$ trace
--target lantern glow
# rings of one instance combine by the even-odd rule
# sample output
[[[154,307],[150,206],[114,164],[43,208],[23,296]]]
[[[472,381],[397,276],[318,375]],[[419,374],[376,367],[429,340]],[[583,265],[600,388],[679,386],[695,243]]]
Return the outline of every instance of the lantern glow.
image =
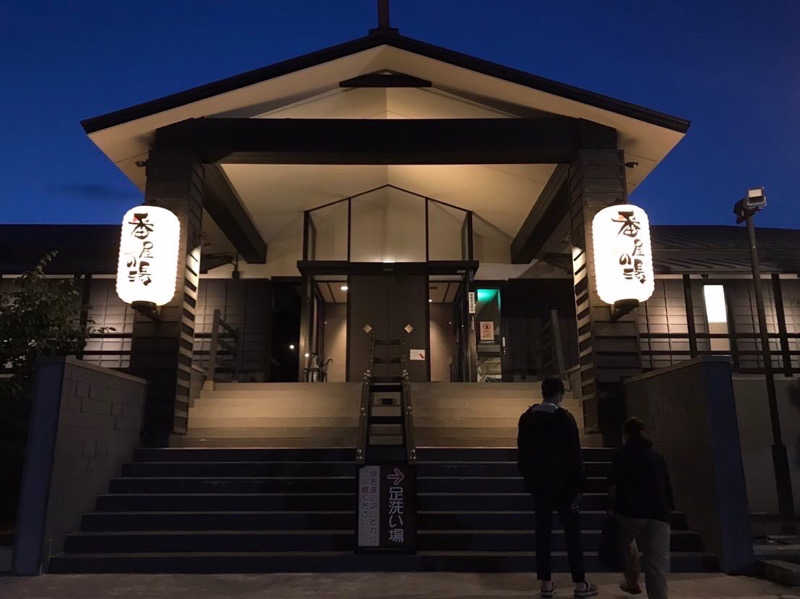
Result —
[[[168,303],[174,296],[176,287],[180,234],[180,224],[176,215],[167,209],[155,206],[136,206],[126,212],[122,222],[116,285],[117,294],[124,302],[132,304],[140,302],[160,306]]]
[[[649,220],[645,211],[635,205],[626,204],[610,206],[599,211],[594,217],[592,224],[595,274],[598,295],[605,302],[612,305],[622,302],[643,302],[650,298],[654,290],[654,278]]]

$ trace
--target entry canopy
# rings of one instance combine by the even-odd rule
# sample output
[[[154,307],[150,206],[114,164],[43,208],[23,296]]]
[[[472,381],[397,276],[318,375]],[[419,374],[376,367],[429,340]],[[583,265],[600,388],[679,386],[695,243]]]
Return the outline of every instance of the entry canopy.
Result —
[[[158,130],[192,119],[415,119],[537,119],[544,123],[587,122],[617,131],[617,147],[624,150],[625,159],[639,165],[626,171],[628,190],[633,191],[682,138],[689,126],[689,121],[399,35],[395,30],[378,28],[365,37],[159,99],[86,120],[82,124],[89,137],[129,179],[144,191],[145,170],[136,164],[146,160]],[[270,242],[296,213],[369,188],[387,184],[400,186],[472,211],[510,237],[515,236],[558,162],[522,164],[518,160],[503,164],[436,164],[434,159],[423,165],[405,163],[357,165],[327,163],[323,166],[287,159],[284,164],[247,164],[247,160],[226,161],[223,156],[219,165],[265,241]]]

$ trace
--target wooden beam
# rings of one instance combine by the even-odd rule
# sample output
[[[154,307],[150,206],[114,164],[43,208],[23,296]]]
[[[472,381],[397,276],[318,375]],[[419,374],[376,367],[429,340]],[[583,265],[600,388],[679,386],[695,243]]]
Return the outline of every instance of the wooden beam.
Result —
[[[204,182],[203,205],[208,213],[234,246],[240,255],[249,263],[262,263],[266,262],[267,245],[253,223],[235,191],[219,165],[207,164],[204,167]]]
[[[579,119],[554,116],[531,119],[257,119],[231,118],[191,119],[157,130],[155,146],[191,148],[206,163],[293,164],[551,164],[574,161],[580,147],[616,149],[616,131]]]
[[[567,184],[569,169],[569,165],[561,164],[556,167],[544,188],[534,203],[529,213],[511,244],[511,255],[512,263],[519,264],[526,264],[536,257],[562,221],[569,216],[569,192]]]
[[[683,285],[685,308],[687,323],[687,328],[689,340],[690,353],[691,357],[696,357],[698,353],[696,327],[694,312],[694,307],[691,280],[687,273],[682,276]]]

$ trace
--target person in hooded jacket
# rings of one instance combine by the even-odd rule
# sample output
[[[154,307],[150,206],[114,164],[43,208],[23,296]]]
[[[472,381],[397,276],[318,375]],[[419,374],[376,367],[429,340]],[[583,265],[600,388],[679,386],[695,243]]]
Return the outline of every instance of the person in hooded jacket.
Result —
[[[622,590],[632,594],[642,593],[639,583],[639,552],[641,552],[641,565],[644,569],[647,594],[650,599],[666,599],[668,595],[666,576],[669,570],[670,550],[670,521],[674,506],[672,490],[666,463],[663,457],[653,449],[653,444],[646,435],[644,423],[639,418],[629,418],[624,425],[624,445],[615,456],[610,477],[610,488],[609,493],[618,523],[626,560],[625,581],[619,586]]]
[[[580,503],[585,484],[585,477],[578,429],[573,416],[559,405],[563,399],[564,387],[559,378],[545,378],[542,383],[543,402],[532,406],[520,417],[518,427],[518,466],[528,489],[534,497],[536,516],[536,557],[538,578],[541,583],[541,597],[548,598],[554,596],[554,587],[551,577],[551,550],[553,511],[558,510],[564,529],[570,567],[575,586],[574,597],[593,597],[598,594],[597,587],[586,579],[580,525]]]

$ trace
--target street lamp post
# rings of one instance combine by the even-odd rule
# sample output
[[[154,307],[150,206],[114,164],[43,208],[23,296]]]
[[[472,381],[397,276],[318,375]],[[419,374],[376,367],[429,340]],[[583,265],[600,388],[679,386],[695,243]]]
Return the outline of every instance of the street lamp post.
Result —
[[[735,204],[734,212],[737,216],[737,223],[746,222],[749,238],[754,288],[757,310],[762,359],[764,366],[773,440],[772,453],[780,515],[785,521],[794,518],[794,508],[793,495],[787,451],[782,438],[770,349],[761,284],[759,259],[757,249],[753,216],[767,205],[766,196],[763,188],[748,189],[747,196]]]

